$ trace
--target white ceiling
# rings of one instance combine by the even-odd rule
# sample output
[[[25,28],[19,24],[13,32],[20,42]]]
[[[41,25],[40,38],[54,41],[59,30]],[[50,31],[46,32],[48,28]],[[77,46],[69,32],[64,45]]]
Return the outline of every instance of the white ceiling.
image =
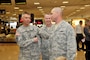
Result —
[[[11,0],[11,4],[9,5],[3,5],[5,4],[1,5],[3,4],[0,5],[0,9],[4,9],[8,12],[11,12],[4,15],[0,15],[0,18],[5,19],[7,19],[11,16],[17,17],[18,19],[18,14],[20,14],[24,11],[26,11],[27,11],[34,14],[35,18],[42,18],[44,13],[49,13],[53,7],[58,7],[65,6],[63,9],[63,17],[66,18],[70,18],[74,17],[79,18],[77,17],[81,18],[82,17],[83,18],[90,17],[90,6],[85,7],[85,5],[89,5],[90,4],[90,0],[44,0],[46,1],[42,0],[26,0],[26,4],[22,5],[17,5],[15,4],[15,0]],[[41,4],[37,5],[34,5],[34,2],[38,2]],[[64,1],[68,1],[70,3],[63,4],[65,3],[61,3]],[[40,11],[37,7],[42,7],[43,10]],[[14,9],[14,7],[19,7],[19,9]],[[22,11],[18,11],[21,9],[24,10]],[[83,7],[84,7],[84,9],[80,9]],[[76,11],[79,10],[81,11]]]

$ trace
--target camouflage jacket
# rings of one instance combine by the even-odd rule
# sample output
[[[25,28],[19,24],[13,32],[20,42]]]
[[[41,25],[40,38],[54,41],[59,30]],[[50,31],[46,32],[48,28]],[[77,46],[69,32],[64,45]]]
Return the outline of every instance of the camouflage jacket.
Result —
[[[59,57],[62,56],[66,57],[67,60],[74,60],[74,59],[76,52],[76,45],[75,32],[71,25],[63,20],[62,22],[61,20],[61,22],[56,29],[56,30],[53,31],[53,35],[52,33],[49,39],[50,41],[50,60],[54,60]],[[55,27],[54,26],[54,28],[55,28]]]
[[[48,40],[50,35],[52,34],[52,29],[53,31],[52,27],[53,25],[50,27],[42,26],[44,27],[40,28],[39,34],[41,38],[41,51],[46,53],[43,53],[48,55],[49,51],[48,53],[48,50],[50,46],[49,40]]]
[[[40,40],[38,34],[38,30],[39,32],[38,27],[31,25],[27,26],[29,27],[24,27],[23,25],[17,29],[16,32],[17,32],[21,35],[17,36],[16,37],[16,41],[20,48],[20,51],[19,60],[25,60],[23,59],[28,60],[32,60],[34,55],[35,58],[35,56],[39,56],[40,54]],[[33,39],[34,37],[38,37],[39,41],[38,42],[34,42]],[[38,60],[37,58],[36,60]]]

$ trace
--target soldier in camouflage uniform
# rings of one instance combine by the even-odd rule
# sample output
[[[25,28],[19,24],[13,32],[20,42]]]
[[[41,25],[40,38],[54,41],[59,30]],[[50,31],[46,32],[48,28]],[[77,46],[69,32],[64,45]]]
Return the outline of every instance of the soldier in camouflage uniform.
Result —
[[[26,12],[22,14],[22,17],[23,25],[18,28],[16,32],[16,41],[19,46],[20,50],[19,60],[39,60],[40,58],[40,46],[38,34],[39,31],[37,27],[32,25],[30,25],[30,14]]]
[[[53,21],[55,22],[55,27],[54,28],[53,35],[52,33],[49,39],[50,41],[50,60],[54,60],[61,56],[65,57],[66,59],[67,60],[74,60],[74,58],[76,54],[77,48],[76,47],[76,43],[75,34],[74,30],[70,24],[63,20],[62,19],[62,11],[60,7],[56,7],[51,10],[52,16],[51,14],[52,20]]]
[[[51,26],[52,28],[51,19],[51,15],[49,14],[45,14],[44,16],[44,20],[45,24],[40,30],[39,32],[41,37],[41,48],[42,56],[42,60],[49,60],[49,50],[50,46],[49,48],[50,44],[49,46],[49,40],[48,39],[52,32]]]

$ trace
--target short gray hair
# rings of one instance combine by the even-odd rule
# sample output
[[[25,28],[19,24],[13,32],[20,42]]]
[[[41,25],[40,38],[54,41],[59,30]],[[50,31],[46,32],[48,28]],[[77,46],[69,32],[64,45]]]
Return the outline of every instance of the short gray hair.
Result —
[[[23,15],[25,14],[29,15],[31,14],[27,12],[23,12],[21,17],[25,16]]]
[[[47,15],[52,15],[50,13],[46,13],[45,15],[44,13],[44,17]]]
[[[50,11],[53,12],[54,12],[62,14],[62,9],[59,7],[55,7]]]

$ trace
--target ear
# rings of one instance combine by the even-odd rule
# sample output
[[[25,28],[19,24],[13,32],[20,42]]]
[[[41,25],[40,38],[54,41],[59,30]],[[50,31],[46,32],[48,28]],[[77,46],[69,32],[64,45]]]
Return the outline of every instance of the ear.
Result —
[[[20,20],[21,24],[23,21],[22,17]]]
[[[32,20],[30,18],[30,24]]]

